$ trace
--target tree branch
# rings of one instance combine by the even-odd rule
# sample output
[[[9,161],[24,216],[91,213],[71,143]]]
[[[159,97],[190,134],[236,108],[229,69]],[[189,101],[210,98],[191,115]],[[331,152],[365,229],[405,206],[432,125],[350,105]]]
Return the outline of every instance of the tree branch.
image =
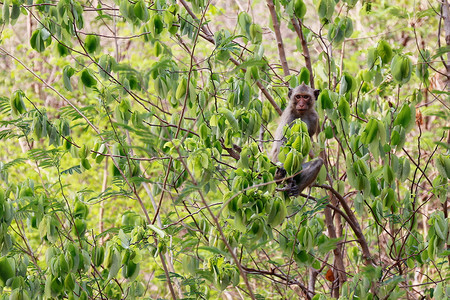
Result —
[[[267,90],[262,84],[259,80],[255,80],[258,87],[275,109],[278,113],[280,116],[282,113],[282,111],[277,104],[273,98]],[[215,44],[215,42],[212,34],[205,26],[201,25],[200,27],[202,31],[206,34],[206,36],[202,35],[201,36],[209,42],[213,44]],[[180,0],[180,3],[184,6],[187,11],[193,18],[195,20],[199,21],[197,17],[190,9],[188,5],[184,0]],[[236,59],[230,57],[230,61],[237,66],[241,65],[240,64]],[[241,70],[246,71],[246,68]]]
[[[291,21],[298,36],[301,42],[302,47],[303,51],[303,55],[305,60],[305,64],[310,73],[310,84],[311,88],[315,88],[314,83],[314,79],[310,55],[306,40],[305,40],[302,29],[302,21],[299,19],[295,17],[294,16],[291,20]]]
[[[205,39],[214,44],[215,44],[214,37],[213,39],[213,35],[210,31],[205,25],[201,25],[201,23],[200,21],[195,14],[190,8],[188,4],[187,4],[185,0],[180,0],[180,2],[186,10],[191,17],[198,22],[199,22],[200,28],[206,35],[207,36],[203,36]]]
[[[267,5],[269,9],[271,16],[274,29],[275,36],[277,41],[277,46],[280,59],[284,74],[286,76],[290,75],[289,68],[287,62],[282,38],[280,30],[280,24],[278,20],[274,5],[273,0],[267,0]]]
[[[371,254],[367,243],[357,220],[353,212],[350,208],[345,200],[333,187],[326,185],[313,185],[325,189],[331,192],[339,201],[350,220],[349,224],[355,234],[362,249],[364,259],[366,264],[373,264],[373,259]]]
[[[445,41],[447,46],[450,46],[450,11],[449,4],[447,0],[444,0],[442,4],[442,9],[444,20]],[[447,90],[450,90],[450,83],[449,85],[450,79],[450,52],[447,52],[447,61],[446,65],[447,77]]]

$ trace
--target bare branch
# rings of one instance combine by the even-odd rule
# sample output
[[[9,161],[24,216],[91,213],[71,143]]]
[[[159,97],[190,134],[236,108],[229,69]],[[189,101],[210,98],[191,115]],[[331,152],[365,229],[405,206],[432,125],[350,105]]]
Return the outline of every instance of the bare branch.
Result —
[[[301,20],[294,17],[291,20],[291,21],[298,36],[301,42],[302,47],[303,51],[303,55],[305,59],[305,64],[310,73],[310,86],[315,89],[314,83],[314,79],[310,56],[309,51],[306,40],[305,40],[302,29],[302,22]]]
[[[367,243],[357,220],[356,217],[344,198],[332,187],[327,185],[314,185],[320,187],[329,191],[338,199],[344,210],[350,219],[352,221],[349,224],[355,234],[362,249],[363,253],[363,257],[366,264],[373,264],[373,259],[371,254]]]
[[[450,11],[449,4],[447,0],[444,0],[442,4],[442,9],[444,20],[445,41],[447,46],[450,46]],[[447,52],[447,61],[446,65],[447,73],[447,90],[450,90],[450,52]]]
[[[280,59],[284,74],[286,76],[290,75],[289,68],[287,63],[286,56],[284,48],[283,41],[280,30],[280,24],[278,20],[274,5],[273,0],[267,0],[267,5],[269,9],[271,16],[274,29],[275,36],[277,41],[277,46]]]

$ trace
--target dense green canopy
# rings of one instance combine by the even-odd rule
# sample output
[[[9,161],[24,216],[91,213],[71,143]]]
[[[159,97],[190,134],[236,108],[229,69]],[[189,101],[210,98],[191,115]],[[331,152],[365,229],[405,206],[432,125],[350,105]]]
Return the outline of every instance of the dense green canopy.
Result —
[[[191,0],[92,0],[0,0],[0,299],[448,299],[450,295],[449,141],[450,97],[450,14],[448,1],[301,0],[233,1]],[[279,116],[286,106],[288,89],[304,83],[321,90],[315,106],[320,117],[320,134],[311,138],[301,121],[286,131],[286,142],[281,149],[278,166],[268,156]],[[314,184],[295,197],[289,195],[283,183],[277,185],[273,178],[282,164],[292,177],[302,172],[302,164],[310,160],[310,150],[325,162]]]

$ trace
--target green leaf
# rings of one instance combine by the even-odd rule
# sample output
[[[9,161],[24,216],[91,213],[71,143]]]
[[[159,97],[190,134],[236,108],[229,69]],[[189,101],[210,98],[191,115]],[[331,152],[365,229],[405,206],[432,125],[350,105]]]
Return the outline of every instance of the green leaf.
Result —
[[[80,168],[82,171],[91,169],[91,165],[88,159],[86,158],[81,158],[80,161]]]
[[[249,31],[250,35],[250,39],[253,44],[260,44],[262,41],[262,34],[263,32],[261,26],[258,24],[253,23],[253,24],[250,25]]]
[[[398,174],[399,181],[400,180],[404,182],[406,181],[409,175],[410,171],[410,164],[409,159],[405,158],[406,159],[400,160],[400,166]]]
[[[308,257],[309,257],[306,251],[304,250],[300,250],[299,252],[294,254],[294,256],[295,260],[301,263],[304,263],[308,261]]]
[[[305,2],[304,4],[303,0],[294,0],[294,4],[293,7],[294,13],[296,17],[302,19],[306,13],[307,8],[306,7]]]
[[[329,92],[329,90],[323,90],[320,94],[318,98],[318,105],[321,109],[325,110],[326,109],[333,109],[333,102],[330,97]]]
[[[183,77],[177,87],[175,95],[175,99],[182,99],[185,97],[187,89],[187,79],[184,77]]]
[[[340,97],[340,101],[338,106],[338,110],[343,118],[348,121],[350,116],[350,108],[349,104],[345,98],[346,97]]]
[[[430,53],[428,50],[420,50],[419,56],[418,57],[418,61],[416,67],[416,74],[417,76],[424,84],[429,85],[429,75],[428,64],[431,60]]]
[[[304,84],[309,85],[310,79],[310,74],[309,70],[305,67],[302,67],[302,68],[299,75],[299,84],[304,83]]]
[[[446,45],[448,46],[445,46],[438,48],[436,52],[431,58],[433,60],[449,52],[450,52],[450,45]]]
[[[74,235],[80,237],[80,238],[84,236],[85,233],[87,228],[87,224],[85,220],[81,219],[75,219],[74,223],[73,232]]]
[[[84,69],[81,74],[81,80],[84,85],[89,88],[93,87],[97,85],[97,81],[89,69]]]
[[[396,130],[394,129],[391,134],[390,141],[391,139],[391,145],[395,145],[394,146],[399,144],[400,140],[400,133]]]
[[[320,19],[326,23],[328,23],[331,19],[332,16],[334,12],[335,6],[335,1],[333,0],[320,0],[318,6],[318,12]]]
[[[249,14],[245,12],[241,12],[238,16],[238,23],[243,33],[249,38],[250,38],[250,27],[252,23],[252,19]]]
[[[134,6],[134,14],[137,15],[135,16],[141,20],[141,21],[146,22],[149,20],[149,15],[148,10],[143,0],[141,0],[137,2],[136,3]]]
[[[104,260],[105,256],[105,250],[104,246],[100,245],[98,245],[94,247],[92,256],[92,260],[95,266],[98,267],[101,265]]]
[[[111,76],[111,72],[113,68],[116,63],[113,57],[112,57],[108,54],[106,54],[101,56],[98,62],[99,66],[98,70],[101,77],[106,80],[107,79]]]
[[[71,291],[73,291],[75,287],[75,278],[73,274],[71,273],[69,273],[65,278],[64,282],[64,286],[66,290]]]
[[[248,68],[253,66],[257,67],[261,67],[267,64],[264,61],[256,59],[250,59],[242,63],[233,70],[233,72],[236,72],[240,70]]]
[[[184,255],[182,259],[182,266],[185,272],[190,274],[194,275],[197,269],[198,271],[199,267],[199,262],[197,258],[188,254],[186,255]]]
[[[323,242],[318,245],[318,251],[323,254],[327,254],[333,250],[337,247],[337,243],[342,239],[340,238],[333,239],[329,238],[326,238],[324,242]]]
[[[234,215],[234,227],[239,231],[243,233],[247,231],[246,225],[247,223],[247,218],[245,213],[243,209],[240,209],[236,211]]]
[[[59,42],[56,44],[56,48],[58,53],[61,57],[64,57],[70,54],[71,52],[69,48],[65,45]]]
[[[41,36],[44,41],[45,41],[49,38],[50,38],[51,35],[49,31],[45,28],[41,28],[40,31]]]
[[[154,50],[156,58],[157,57],[161,55],[162,54],[164,49],[163,48],[162,44],[158,41],[156,41],[154,45]]]
[[[86,50],[89,54],[93,54],[99,49],[100,45],[100,40],[99,36],[95,35],[87,35],[85,39],[85,43],[84,46]]]
[[[51,280],[50,287],[52,295],[53,296],[59,295],[62,291],[63,291],[64,287],[63,283],[60,278],[54,278]]]
[[[158,13],[157,13],[153,15],[150,21],[150,30],[155,37],[159,36],[162,32],[164,29],[164,24],[161,17]]]
[[[72,67],[68,65],[69,66],[65,66],[63,70],[63,84],[65,88],[69,91],[72,91],[72,88],[70,80],[71,76],[75,73],[75,71]]]
[[[222,107],[221,106],[218,110],[218,113],[224,116],[226,116],[225,117],[234,130],[239,130],[238,122],[237,121],[232,112],[226,108]]]
[[[20,5],[17,3],[13,3],[10,16],[11,20],[11,25],[13,25],[15,24],[17,20],[20,15]],[[6,5],[8,5],[7,3]]]
[[[339,93],[342,95],[347,94],[353,92],[356,88],[356,80],[350,74],[346,73],[345,72],[341,79],[340,84],[340,89]]]
[[[328,39],[332,41],[333,43],[337,45],[341,43],[345,38],[349,38],[352,35],[353,31],[353,24],[352,19],[351,19],[347,17],[341,18],[343,19],[337,18],[335,19],[334,24],[330,25],[330,27],[328,33]]]
[[[15,263],[13,258],[9,258],[5,256],[1,257],[0,258],[0,287],[4,287],[6,283],[6,281],[14,276],[15,276]]]
[[[399,125],[400,125],[406,129],[411,121],[411,111],[409,103],[405,103],[400,110],[400,111],[397,115],[394,121],[394,126]]]
[[[396,54],[392,60],[391,67],[391,72],[394,79],[398,84],[402,85],[406,83],[410,80],[412,71],[412,65],[411,60],[407,57],[402,55]]]
[[[17,90],[12,93],[10,100],[11,112],[14,117],[18,116],[26,112],[27,111],[25,105],[23,101],[23,99],[25,96],[24,92],[21,90]]]
[[[198,249],[201,250],[207,251],[216,254],[220,254],[224,256],[228,256],[229,255],[228,253],[221,250],[215,247],[205,246],[199,246]]]
[[[440,175],[444,178],[450,179],[450,156],[447,155],[447,156],[440,154],[435,158],[435,164],[438,171]]]
[[[120,253],[116,250],[114,249],[112,253],[108,276],[107,280],[110,280],[116,276],[121,266],[121,260]]]
[[[164,238],[166,234],[165,233],[164,231],[154,225],[150,224],[147,224],[147,226],[160,236],[162,238]]]
[[[387,64],[391,62],[393,56],[393,52],[392,49],[388,43],[384,40],[380,40],[377,45],[376,51],[377,55],[381,58],[383,64]]]
[[[384,190],[381,196],[383,199],[383,206],[386,208],[391,208],[393,204],[394,206],[395,200],[395,193],[393,189],[391,188],[386,188],[388,189]]]
[[[131,238],[126,234],[125,233],[122,229],[120,229],[118,234],[118,238],[119,238],[121,242],[121,246],[125,249],[128,249],[130,246]]]
[[[9,1],[4,1],[3,4],[3,21],[7,24],[9,23],[10,15],[9,5]]]
[[[122,273],[123,276],[130,281],[134,281],[135,279],[138,275],[140,271],[140,264],[138,263],[136,263],[131,260],[130,260],[123,266]]]
[[[389,164],[385,164],[383,170],[383,176],[385,180],[388,184],[392,184],[394,181],[395,177],[395,173],[394,173],[392,168]]]
[[[45,43],[41,35],[41,30],[38,29],[33,32],[30,40],[30,44],[32,48],[39,52],[43,52],[45,49]]]
[[[364,144],[368,144],[372,143],[378,135],[378,123],[376,119],[370,119],[365,128],[361,136],[361,140]]]

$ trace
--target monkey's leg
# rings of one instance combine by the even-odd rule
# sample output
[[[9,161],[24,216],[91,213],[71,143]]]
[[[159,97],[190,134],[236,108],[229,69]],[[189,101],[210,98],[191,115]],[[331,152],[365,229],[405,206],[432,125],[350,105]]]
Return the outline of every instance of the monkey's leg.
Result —
[[[323,160],[321,158],[317,158],[317,159],[310,161],[306,163],[302,164],[302,170],[299,175],[295,177],[295,184],[291,184],[290,189],[289,196],[298,196],[305,188],[309,186],[314,182],[317,177],[320,170],[323,164]]]

